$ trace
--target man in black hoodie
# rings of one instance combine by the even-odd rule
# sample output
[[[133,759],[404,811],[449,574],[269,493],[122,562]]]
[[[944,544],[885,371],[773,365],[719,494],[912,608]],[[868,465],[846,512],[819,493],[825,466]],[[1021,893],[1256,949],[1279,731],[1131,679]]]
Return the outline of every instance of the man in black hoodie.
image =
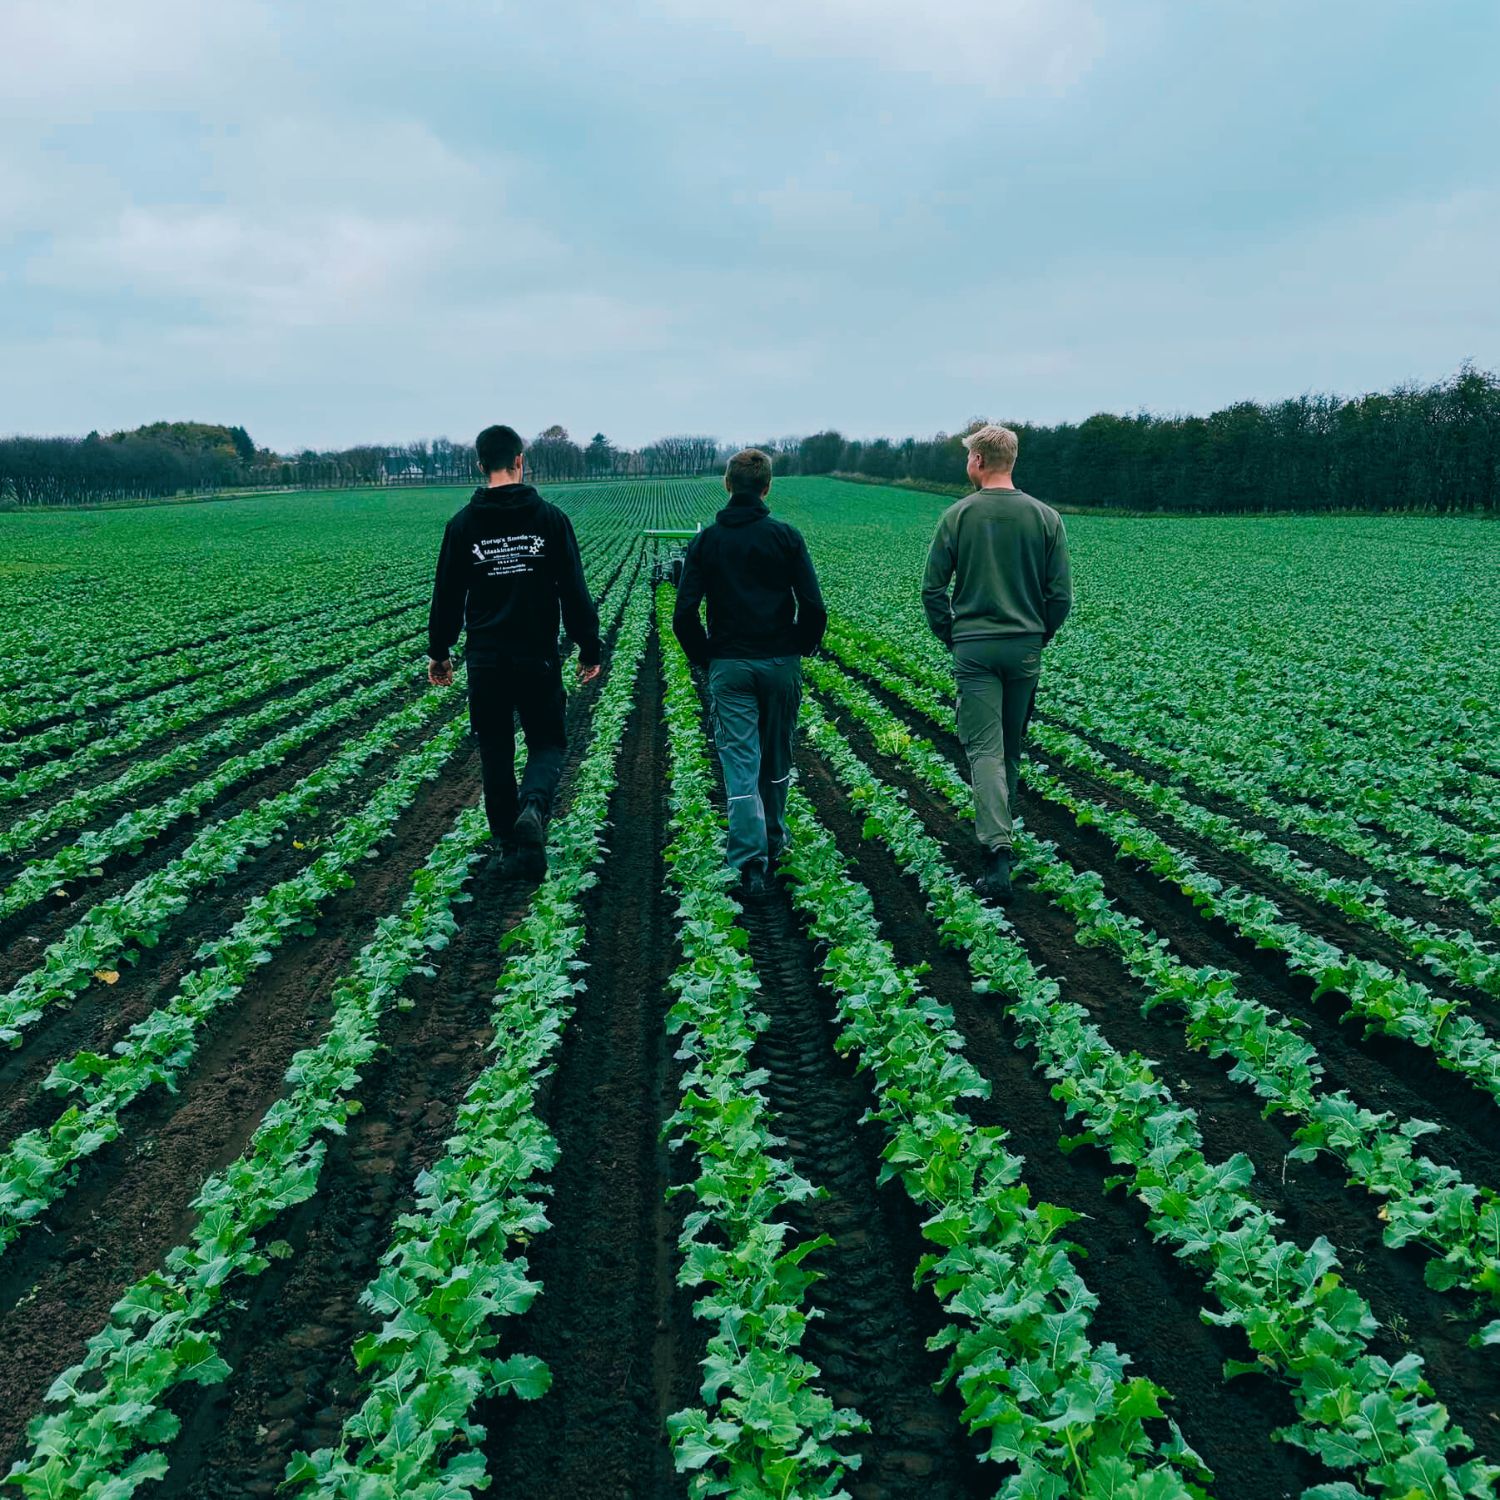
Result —
[[[480,433],[476,444],[479,466],[489,480],[447,524],[438,562],[429,620],[429,680],[443,687],[454,681],[451,647],[465,626],[470,722],[480,746],[486,812],[491,832],[505,854],[505,873],[536,880],[546,873],[545,829],[566,753],[565,705],[559,644],[559,616],[579,650],[578,679],[585,684],[599,675],[601,653],[598,614],[585,582],[576,538],[569,517],[522,481],[525,463],[522,438],[509,426],[493,426]],[[514,771],[514,719],[518,714],[527,747],[527,761],[518,797]]]
[[[707,667],[715,736],[725,782],[729,816],[728,859],[741,875],[743,893],[755,898],[764,894],[768,867],[786,840],[785,807],[793,760],[793,738],[801,693],[801,656],[817,649],[827,626],[827,614],[806,544],[797,529],[772,517],[765,501],[771,485],[771,458],[761,450],[746,449],[730,460],[724,481],[731,501],[687,547],[673,618],[673,630],[690,662]],[[699,607],[707,599],[707,632],[699,619]]]

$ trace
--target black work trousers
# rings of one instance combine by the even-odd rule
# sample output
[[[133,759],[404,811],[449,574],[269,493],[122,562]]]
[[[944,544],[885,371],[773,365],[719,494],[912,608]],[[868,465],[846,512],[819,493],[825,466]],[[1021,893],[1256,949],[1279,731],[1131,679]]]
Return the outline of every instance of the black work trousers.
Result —
[[[471,660],[467,668],[470,722],[480,748],[485,807],[491,835],[509,843],[521,801],[535,797],[548,814],[560,778],[566,756],[565,697],[559,659],[514,659],[480,663]],[[515,776],[515,720],[518,716],[528,756],[518,794]]]

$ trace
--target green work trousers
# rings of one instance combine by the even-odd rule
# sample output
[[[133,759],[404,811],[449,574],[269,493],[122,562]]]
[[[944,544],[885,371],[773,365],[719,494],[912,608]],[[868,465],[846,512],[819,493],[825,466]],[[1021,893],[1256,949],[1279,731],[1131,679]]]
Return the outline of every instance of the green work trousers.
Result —
[[[1012,846],[1014,806],[1018,787],[1023,741],[1041,669],[1042,639],[1036,635],[959,639],[952,644],[957,691],[957,730],[969,761],[974,800],[977,839],[985,848],[1005,852]]]

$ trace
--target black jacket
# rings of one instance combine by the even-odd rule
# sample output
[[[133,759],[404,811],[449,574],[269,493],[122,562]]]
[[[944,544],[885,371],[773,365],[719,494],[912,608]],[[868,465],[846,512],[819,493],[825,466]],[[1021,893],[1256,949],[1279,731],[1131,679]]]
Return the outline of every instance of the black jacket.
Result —
[[[735,496],[718,514],[715,523],[694,538],[687,548],[673,618],[673,630],[690,661],[701,665],[712,659],[755,659],[812,653],[820,643],[829,620],[806,544],[795,527],[774,518],[760,497]],[[699,605],[707,598],[707,632],[699,620]]]
[[[438,562],[429,620],[428,652],[435,661],[447,658],[462,628],[467,628],[467,655],[471,661],[491,663],[510,658],[546,659],[558,656],[559,614],[585,665],[598,664],[601,651],[598,616],[585,582],[576,538],[569,517],[526,483],[477,489],[470,502],[447,523]]]

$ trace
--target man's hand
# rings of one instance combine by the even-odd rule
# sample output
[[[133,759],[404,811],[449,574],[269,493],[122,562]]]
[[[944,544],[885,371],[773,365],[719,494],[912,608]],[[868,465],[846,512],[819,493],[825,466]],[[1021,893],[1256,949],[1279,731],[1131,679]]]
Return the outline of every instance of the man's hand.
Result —
[[[452,685],[454,681],[454,669],[452,659],[448,657],[440,661],[429,658],[428,663],[428,679],[430,684],[437,687],[447,687]]]
[[[602,669],[601,664],[586,665],[580,661],[576,667],[576,677],[579,685],[585,685],[595,680],[600,674]]]

